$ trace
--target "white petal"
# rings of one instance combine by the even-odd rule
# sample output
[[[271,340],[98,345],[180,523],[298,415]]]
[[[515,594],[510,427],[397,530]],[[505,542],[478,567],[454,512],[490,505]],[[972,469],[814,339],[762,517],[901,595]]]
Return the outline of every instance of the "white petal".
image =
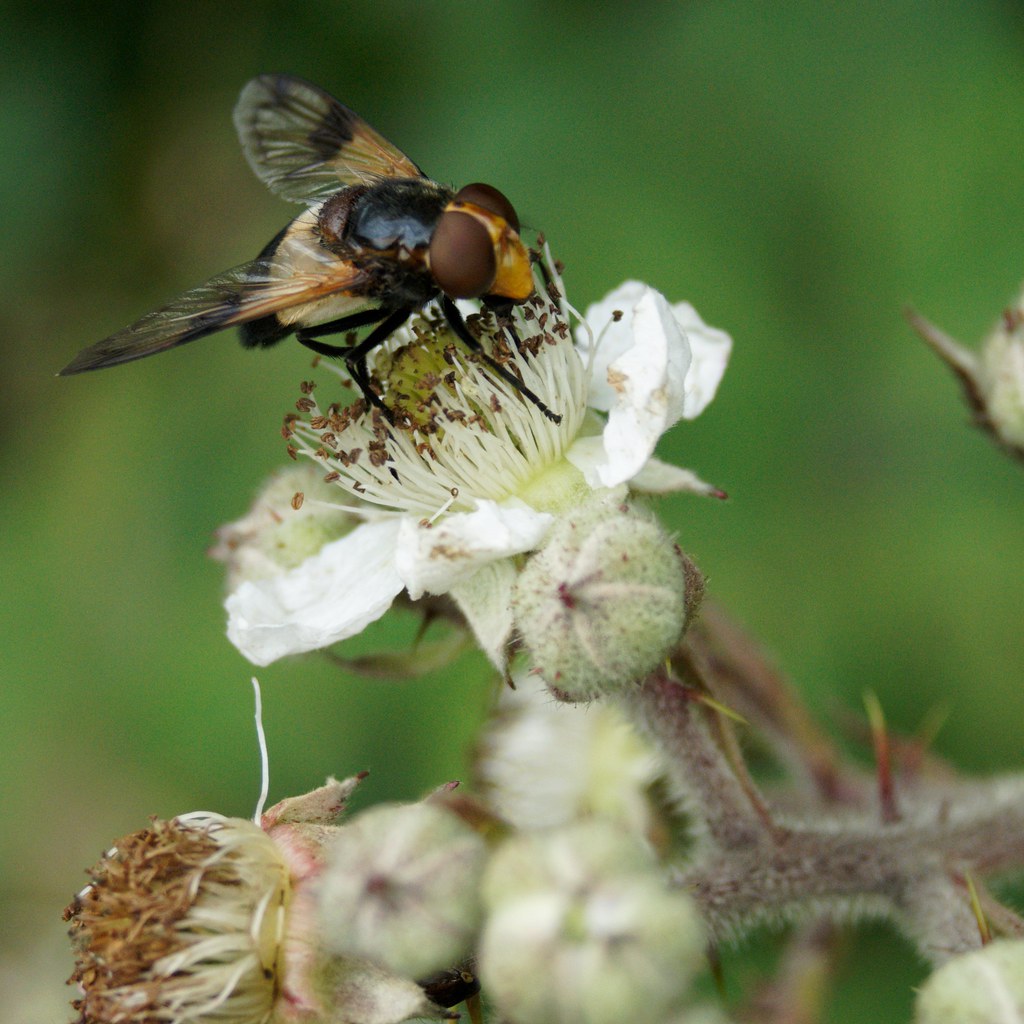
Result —
[[[731,353],[732,339],[726,332],[706,325],[691,304],[682,301],[670,307],[676,320],[688,343],[693,358],[685,379],[685,391],[682,416],[687,419],[692,419],[699,415],[714,397]]]
[[[722,498],[726,496],[724,492],[702,480],[692,471],[662,461],[652,457],[629,482],[630,489],[638,492],[655,495],[686,491],[703,495]]]
[[[602,437],[605,458],[596,468],[597,481],[604,486],[614,486],[634,477],[652,454],[660,436],[683,415],[686,375],[690,365],[690,349],[666,300],[654,290],[647,288],[633,308],[630,321],[634,343],[618,355],[607,367],[608,382],[616,393]]]
[[[609,377],[622,396],[616,404],[620,408],[628,395],[630,407],[641,410],[641,415],[663,418],[662,431],[676,422],[682,415],[686,380],[692,361],[690,346],[664,296],[652,289],[647,289],[633,309],[634,345],[615,360],[609,367]],[[626,378],[621,384],[616,384],[619,376]]]
[[[385,519],[362,524],[344,537],[330,543],[293,570],[272,579],[244,582],[226,600],[229,639],[254,665],[267,665],[287,655],[319,649],[356,634],[386,611],[403,586],[394,566],[394,551],[400,523],[399,519]]]
[[[631,491],[652,495],[660,495],[678,492],[688,492],[724,499],[727,495],[721,489],[704,481],[690,470],[667,463],[653,456],[626,482]],[[567,451],[564,457],[582,472],[588,484],[595,490],[604,486],[602,477],[607,461],[602,437],[589,436],[577,439]]]
[[[510,559],[500,559],[482,568],[468,579],[454,586],[450,594],[470,626],[477,641],[492,663],[500,671],[504,671],[506,663],[505,651],[513,629],[511,596],[516,577],[516,570]]]
[[[588,485],[594,489],[603,487],[602,474],[606,468],[608,460],[603,436],[594,436],[577,437],[565,453],[565,458],[582,473]]]
[[[425,524],[410,517],[403,517],[398,535],[395,559],[399,574],[414,601],[426,593],[443,594],[490,562],[536,548],[547,532],[553,517],[525,507],[480,500],[474,512],[449,514],[433,524]]]
[[[617,393],[608,380],[608,366],[634,344],[633,323],[633,310],[650,287],[640,281],[627,281],[611,292],[603,299],[587,308],[584,319],[590,331],[580,326],[575,333],[577,347],[585,361],[591,360],[592,373],[587,403],[591,408],[603,411],[610,410],[617,400]]]

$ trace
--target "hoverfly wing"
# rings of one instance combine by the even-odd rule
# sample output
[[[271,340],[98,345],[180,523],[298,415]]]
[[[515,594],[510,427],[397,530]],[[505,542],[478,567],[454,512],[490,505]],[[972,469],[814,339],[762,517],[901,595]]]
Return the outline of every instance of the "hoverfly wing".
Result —
[[[303,314],[315,317],[319,307],[329,303],[325,318],[340,316],[367,305],[365,297],[347,292],[363,284],[362,274],[349,263],[335,259],[314,271],[293,272],[286,277],[263,260],[258,259],[220,274],[81,352],[58,374],[64,376],[107,367],[146,357],[233,326],[277,314],[282,325],[301,325]],[[288,332],[288,326],[283,326],[282,335]]]
[[[234,122],[246,157],[254,172],[269,188],[286,199],[309,204],[326,198],[344,186],[372,182],[381,178],[416,178],[424,175],[417,166],[350,109],[319,88],[299,78],[285,75],[261,75],[246,83],[234,109]]]
[[[218,275],[207,282],[184,293],[166,305],[145,315],[133,323],[80,352],[59,374],[64,376],[115,365],[152,355],[222,329],[237,321],[244,296],[258,295],[264,283],[265,269],[257,269],[251,262]]]

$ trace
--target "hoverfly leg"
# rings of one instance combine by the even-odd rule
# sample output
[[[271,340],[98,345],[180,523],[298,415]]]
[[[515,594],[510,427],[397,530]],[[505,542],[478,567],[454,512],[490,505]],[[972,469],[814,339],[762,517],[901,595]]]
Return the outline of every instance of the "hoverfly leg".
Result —
[[[334,320],[314,325],[298,328],[295,332],[298,341],[319,354],[327,356],[344,356],[352,350],[351,346],[332,345],[328,343],[322,343],[318,345],[309,344],[310,340],[345,332],[364,326],[380,323],[389,313],[388,308],[374,307],[356,312]]]
[[[320,355],[342,358],[355,384],[369,404],[381,411],[390,423],[394,425],[393,415],[373,388],[366,362],[367,355],[408,319],[412,309],[405,307],[391,310],[379,308],[364,310],[336,320],[297,330],[296,337],[301,344]],[[373,330],[355,346],[343,346],[317,340],[321,336],[344,332],[369,324],[376,324]]]
[[[529,387],[485,351],[478,340],[474,338],[453,300],[444,294],[441,299],[442,311],[453,330],[471,352],[476,354],[500,377],[529,401],[554,424],[561,424],[562,416],[553,412]],[[513,340],[517,340],[513,330]],[[511,323],[508,327],[511,331]]]

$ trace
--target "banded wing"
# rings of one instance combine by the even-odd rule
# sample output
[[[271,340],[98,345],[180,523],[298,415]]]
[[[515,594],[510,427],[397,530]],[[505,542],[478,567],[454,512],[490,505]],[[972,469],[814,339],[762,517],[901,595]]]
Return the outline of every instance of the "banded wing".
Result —
[[[234,122],[246,157],[255,174],[272,190],[286,199],[309,204],[326,198],[344,186],[372,182],[380,178],[416,178],[424,175],[417,166],[350,109],[319,88],[299,78],[285,75],[261,75],[251,80],[241,92],[234,111]]]
[[[149,356],[233,326],[274,315],[281,326],[279,337],[289,333],[289,325],[313,324],[340,317],[366,306],[364,273],[318,246],[303,222],[313,219],[311,214],[303,214],[282,236],[275,251],[214,277],[85,350],[59,372],[63,376],[107,367]]]

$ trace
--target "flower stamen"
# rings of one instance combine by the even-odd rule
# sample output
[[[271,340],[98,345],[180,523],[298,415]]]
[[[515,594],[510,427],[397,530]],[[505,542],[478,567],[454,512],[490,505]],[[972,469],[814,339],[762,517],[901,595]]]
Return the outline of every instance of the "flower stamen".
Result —
[[[466,315],[467,328],[480,345],[480,352],[466,350],[437,311],[430,308],[372,353],[372,379],[392,419],[362,400],[342,409],[336,403],[323,412],[305,383],[295,412],[286,416],[284,431],[295,453],[329,465],[328,479],[376,505],[433,519],[445,511],[471,511],[480,498],[500,501],[512,495],[563,455],[576,434],[585,413],[587,374],[572,344],[572,333],[561,306],[555,300],[559,290],[549,284],[546,299],[539,294],[511,314],[507,325],[489,309]],[[529,390],[546,408],[557,407],[562,420],[556,424],[523,395]],[[497,366],[507,372],[509,380],[497,375]]]
[[[92,881],[65,912],[77,951],[77,966],[70,980],[80,985],[83,995],[75,1004],[82,1024],[117,1020],[137,1024],[172,1024],[199,1019],[216,1011],[218,1020],[248,1024],[268,1020],[277,994],[279,959],[284,938],[285,915],[290,896],[289,873],[272,840],[254,823],[199,811],[170,821],[153,821],[151,827],[123,838],[92,870]]]

